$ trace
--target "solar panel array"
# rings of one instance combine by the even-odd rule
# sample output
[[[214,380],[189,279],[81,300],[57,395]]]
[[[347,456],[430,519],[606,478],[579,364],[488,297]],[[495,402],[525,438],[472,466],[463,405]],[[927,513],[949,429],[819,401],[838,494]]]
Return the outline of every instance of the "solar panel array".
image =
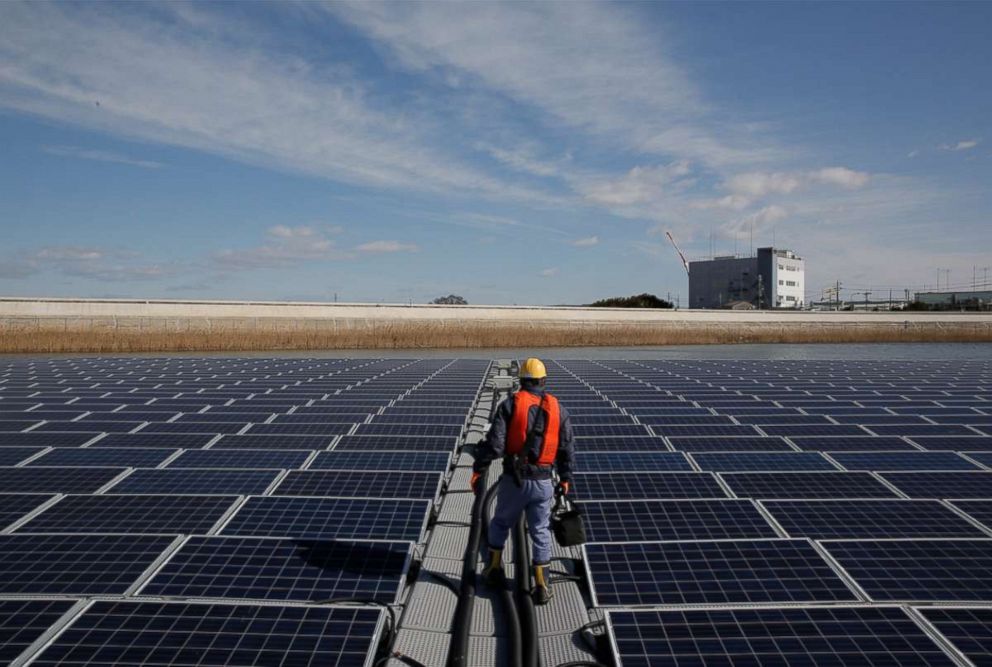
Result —
[[[562,361],[550,368],[553,392],[581,418],[575,420],[579,466],[573,495],[583,509],[590,542],[584,547],[585,577],[594,603],[603,609],[617,665],[913,665],[992,664],[992,361]]]
[[[31,658],[32,664],[371,665],[387,618],[377,606],[354,607],[354,601],[394,603],[401,599],[417,546],[421,543],[489,363],[485,361],[432,359],[92,359],[11,360],[0,363],[0,647],[0,663]]]

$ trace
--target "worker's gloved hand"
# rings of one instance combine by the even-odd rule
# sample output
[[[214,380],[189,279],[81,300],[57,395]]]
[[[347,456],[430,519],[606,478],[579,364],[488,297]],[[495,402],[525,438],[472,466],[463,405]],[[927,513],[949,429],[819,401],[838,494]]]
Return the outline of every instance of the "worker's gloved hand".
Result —
[[[568,495],[570,488],[570,481],[564,480],[559,482],[557,486],[556,491],[559,495]]]
[[[479,482],[482,476],[482,473],[473,471],[470,481],[470,487],[473,493],[477,493],[478,491]]]

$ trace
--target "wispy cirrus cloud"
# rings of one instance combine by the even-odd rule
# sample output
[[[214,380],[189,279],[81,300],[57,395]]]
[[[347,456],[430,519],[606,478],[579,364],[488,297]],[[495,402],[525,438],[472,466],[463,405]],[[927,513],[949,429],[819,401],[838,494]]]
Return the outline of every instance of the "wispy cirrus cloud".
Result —
[[[219,250],[211,256],[211,263],[215,269],[225,271],[238,271],[260,269],[276,269],[293,267],[302,263],[335,261],[353,257],[351,253],[341,250],[333,239],[328,238],[327,232],[317,227],[306,225],[293,226],[278,225],[268,228],[266,241],[260,245],[247,248]]]
[[[41,149],[46,153],[58,156],[87,160],[120,164],[148,169],[157,169],[165,165],[160,162],[133,158],[117,152],[94,149],[87,149],[74,146],[46,146]]]
[[[181,269],[176,263],[150,261],[139,253],[129,250],[91,246],[55,245],[27,251],[0,261],[0,277],[11,279],[20,279],[47,272],[54,272],[62,275],[108,282],[150,281],[172,277]]]
[[[594,235],[593,236],[585,237],[573,240],[569,243],[576,247],[592,247],[598,245],[600,242],[599,236]]]
[[[969,139],[967,140],[962,140],[952,144],[945,143],[937,147],[941,150],[959,152],[970,150],[977,147],[981,143],[981,139]]]
[[[363,253],[371,253],[375,254],[386,253],[409,252],[418,252],[419,248],[416,244],[410,243],[404,243],[394,240],[378,240],[361,244],[356,247],[356,250]]]

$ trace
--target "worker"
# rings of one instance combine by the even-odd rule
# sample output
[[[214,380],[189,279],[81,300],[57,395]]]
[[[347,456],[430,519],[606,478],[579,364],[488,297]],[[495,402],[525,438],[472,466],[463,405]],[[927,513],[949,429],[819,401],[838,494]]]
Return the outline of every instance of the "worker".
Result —
[[[487,583],[491,585],[503,580],[502,551],[511,529],[525,512],[532,542],[535,587],[532,592],[533,601],[540,606],[549,602],[551,595],[547,582],[547,569],[551,556],[550,516],[554,493],[568,494],[574,465],[573,435],[568,413],[545,388],[547,373],[544,364],[536,358],[529,358],[520,367],[520,390],[510,395],[497,409],[486,437],[478,449],[471,479],[472,490],[477,493],[480,480],[493,460],[502,457],[503,473],[498,484],[496,509],[488,531],[489,561],[484,573]],[[551,479],[556,468],[560,482],[555,488]]]

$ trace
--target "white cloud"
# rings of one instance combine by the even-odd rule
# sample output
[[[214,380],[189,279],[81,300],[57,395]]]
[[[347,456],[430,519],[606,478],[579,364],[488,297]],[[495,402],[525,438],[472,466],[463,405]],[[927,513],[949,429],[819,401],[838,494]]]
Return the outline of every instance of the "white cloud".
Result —
[[[737,236],[744,233],[755,233],[764,234],[777,223],[785,220],[788,216],[788,211],[782,206],[773,204],[731,221],[722,226],[722,231],[731,236]]]
[[[829,167],[816,170],[801,172],[752,172],[734,175],[725,183],[725,187],[736,194],[754,197],[761,197],[771,194],[788,194],[815,185],[831,185],[851,189],[863,188],[870,180],[870,174],[853,170],[845,167]]]
[[[66,245],[44,247],[0,260],[0,278],[19,279],[47,271],[54,271],[63,275],[110,282],[154,280],[174,276],[181,267],[168,263],[149,263],[138,253],[122,249]]]
[[[326,9],[356,26],[384,46],[401,65],[417,73],[435,74],[439,82],[492,91],[545,113],[549,126],[562,124],[614,145],[697,161],[709,165],[758,162],[777,152],[772,146],[755,141],[750,130],[724,118],[714,119],[687,73],[663,45],[670,44],[665,26],[649,22],[639,7],[614,3],[387,3],[358,1],[325,3]]]
[[[919,156],[920,152],[918,149],[914,149],[907,154],[907,158],[914,158],[918,156]]]
[[[244,28],[230,30],[208,10],[197,12],[197,22],[160,20],[172,10],[166,4],[156,13],[88,4],[0,3],[0,107],[125,136],[197,149],[252,163],[365,185],[469,194],[542,202],[546,195],[538,190],[496,179],[442,148],[445,129],[431,116],[383,110],[364,85],[341,66],[310,62],[270,48],[272,42]],[[113,154],[75,151],[74,156],[105,160],[121,157]]]
[[[622,177],[614,180],[593,180],[578,184],[578,188],[587,201],[600,205],[621,207],[647,203],[656,199],[668,189],[690,174],[689,164],[683,160],[665,166],[655,167],[635,167]]]
[[[521,148],[513,149],[506,149],[483,142],[478,142],[475,147],[479,150],[486,153],[499,162],[518,171],[538,176],[547,177],[556,176],[559,172],[559,168],[554,164],[540,160],[534,156],[532,152]]]
[[[419,248],[416,244],[404,243],[394,240],[378,240],[359,245],[356,249],[361,252],[372,253],[418,252]]]
[[[212,260],[218,269],[229,271],[280,268],[290,268],[305,262],[322,262],[340,260],[350,258],[350,254],[339,249],[333,240],[326,237],[325,233],[311,226],[294,226],[276,225],[267,230],[268,241],[263,244],[255,247],[240,249],[224,249],[212,254]]]
[[[745,196],[736,194],[733,194],[718,198],[692,201],[690,205],[693,209],[704,210],[717,209],[739,211],[744,209],[751,205],[751,199]]]
[[[87,149],[71,146],[45,146],[42,150],[50,155],[121,164],[148,169],[156,169],[162,167],[164,163],[148,160],[136,159],[116,152],[101,150]]]
[[[543,277],[553,277],[557,275],[559,271],[558,267],[553,267],[544,269],[539,273]]]
[[[943,144],[938,147],[940,150],[955,151],[963,151],[972,149],[976,147],[981,143],[981,139],[971,139],[969,140],[965,140],[959,141],[954,144]]]
[[[581,238],[571,241],[571,245],[578,247],[590,247],[598,245],[600,241],[598,236],[593,235],[589,237]]]

